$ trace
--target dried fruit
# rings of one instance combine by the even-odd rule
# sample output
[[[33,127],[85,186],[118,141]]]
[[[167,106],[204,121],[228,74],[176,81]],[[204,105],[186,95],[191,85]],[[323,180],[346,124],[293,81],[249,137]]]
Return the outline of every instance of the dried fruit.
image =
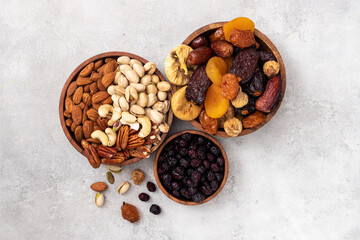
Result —
[[[231,105],[233,104],[229,104],[227,111],[220,119],[219,117],[219,128],[223,128],[224,124],[224,123],[226,120],[231,118],[235,116],[235,111],[233,106]]]
[[[221,41],[225,40],[224,32],[222,27],[220,28],[218,28],[214,33],[209,36],[211,37],[209,37],[211,42],[221,40]]]
[[[266,88],[263,94],[259,98],[256,102],[256,109],[263,112],[270,112],[271,109],[275,103],[277,101],[280,94],[281,88],[281,79],[279,76],[275,76],[269,80],[266,86]]]
[[[223,75],[221,83],[221,94],[226,98],[230,100],[234,99],[237,95],[239,90],[239,82],[236,76],[236,75],[228,73],[224,75]]]
[[[106,177],[109,183],[112,184],[113,184],[115,180],[113,175],[109,170],[106,174]]]
[[[139,169],[135,169],[135,171],[134,169],[131,175],[131,179],[133,180],[134,184],[139,185],[140,185],[145,178],[145,175],[143,171]]]
[[[241,133],[242,129],[242,122],[238,119],[234,117],[225,121],[224,125],[224,129],[227,134],[228,135],[232,137],[236,137],[237,136]]]
[[[174,115],[181,120],[190,121],[198,117],[203,107],[202,105],[200,106],[197,105],[193,102],[187,101],[186,96],[186,90],[187,86],[185,86],[178,90],[177,90],[171,99],[171,105]]]
[[[144,193],[140,193],[139,196],[138,196],[141,201],[146,202],[150,199],[150,196],[148,194]]]
[[[244,48],[249,47],[255,44],[255,40],[253,32],[249,30],[243,30],[233,29],[230,36],[230,42],[234,45],[240,48]]]
[[[107,188],[107,184],[103,182],[97,182],[95,183],[94,183],[89,187],[93,190],[99,192],[105,191]]]
[[[256,110],[255,105],[257,99],[254,97],[250,95],[248,95],[248,103],[244,106],[241,108],[239,108],[235,109],[236,113],[237,113],[243,116],[247,115],[255,111]]]
[[[121,208],[122,216],[124,219],[130,221],[132,223],[137,222],[140,218],[139,213],[136,207],[133,205],[123,202],[123,204]]]
[[[229,57],[222,59],[226,62],[227,68],[227,73],[230,73],[231,67],[234,57]]]
[[[152,204],[150,208],[150,212],[156,215],[159,215],[161,213],[161,209],[158,205],[154,204]]]
[[[202,36],[200,36],[196,38],[192,41],[191,46],[194,49],[205,46],[207,46],[208,42],[206,38]]]
[[[229,43],[225,41],[213,41],[210,46],[211,48],[214,52],[217,55],[224,58],[232,56],[234,50],[232,45]]]
[[[236,108],[240,108],[244,106],[248,103],[248,95],[246,93],[242,92],[241,87],[240,88],[237,95],[234,99],[231,100],[232,105]]]
[[[264,63],[268,61],[276,61],[276,60],[275,56],[271,53],[263,51],[260,50],[259,52],[258,50],[259,60]]]
[[[250,30],[253,32],[254,32],[255,26],[254,22],[248,18],[244,17],[238,17],[240,18],[236,18],[225,24],[224,25],[223,27],[225,39],[228,41],[230,41],[231,31],[232,33],[233,29],[244,30]]]
[[[104,202],[104,195],[101,193],[97,193],[95,197],[95,202],[96,206],[100,207],[103,206]]]
[[[275,61],[267,61],[263,66],[263,72],[270,78],[274,77],[275,76],[279,73],[280,67],[279,63]]]
[[[205,100],[206,93],[208,89],[211,84],[211,82],[206,73],[206,67],[203,65],[196,69],[189,82],[188,86],[186,90],[186,98],[188,101],[192,101],[196,103],[198,105],[202,105]]]
[[[200,65],[206,63],[210,58],[212,54],[212,50],[210,48],[206,47],[200,47],[190,52],[187,60],[188,64],[193,65]]]
[[[126,181],[121,184],[120,185],[117,190],[119,194],[124,194],[128,191],[130,187],[130,183]]]
[[[217,130],[218,130],[219,120],[219,119],[212,118],[207,115],[205,111],[206,110],[203,110],[200,115],[199,118],[200,124],[204,131],[210,134],[216,134]]]
[[[193,50],[192,48],[186,45],[179,45],[172,49],[165,61],[165,71],[166,75],[170,82],[176,85],[181,86],[186,85],[189,81],[190,78],[193,73],[193,70],[195,70],[196,66],[191,65],[187,64],[187,60],[189,52]]]
[[[264,73],[259,69],[261,68],[257,68],[251,80],[245,84],[243,86],[244,92],[246,92],[246,93],[257,97],[258,96],[262,95],[265,89],[267,78]]]
[[[233,61],[231,68],[231,73],[234,74],[242,79],[242,83],[245,83],[249,81],[253,75],[256,69],[258,60],[258,55],[255,49],[251,48],[246,48],[236,55]]]
[[[154,183],[150,182],[147,182],[147,187],[148,191],[153,192],[155,192],[156,191],[156,187]]]
[[[226,63],[222,58],[218,57],[212,57],[208,62],[206,66],[206,71],[207,75],[209,78],[215,85],[220,86],[222,77],[227,71],[227,67]]]
[[[222,96],[221,92],[221,88],[213,84],[212,84],[209,88],[207,92],[205,100],[205,104],[204,104],[206,112],[210,117],[215,118],[219,118],[225,114],[228,108],[229,102],[229,100]]]
[[[245,117],[244,116],[243,123],[243,127],[246,128],[252,128],[256,126],[265,120],[266,117],[264,113],[259,111],[255,111],[255,112]]]

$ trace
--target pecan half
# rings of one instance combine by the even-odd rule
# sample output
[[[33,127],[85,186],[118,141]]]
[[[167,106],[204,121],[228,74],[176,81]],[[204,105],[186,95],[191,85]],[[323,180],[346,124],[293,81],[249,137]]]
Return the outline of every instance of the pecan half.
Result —
[[[108,119],[104,118],[98,118],[97,120],[97,124],[101,129],[102,131],[106,131],[105,130],[108,126],[107,121],[108,123]]]
[[[152,129],[150,133],[145,139],[144,145],[150,145],[154,143],[158,142],[157,135],[156,137],[157,133],[161,130],[157,129]]]
[[[129,150],[125,149],[124,151],[123,149],[124,156],[125,154],[126,159],[129,159],[130,155],[130,154]]]
[[[150,152],[151,152],[149,148],[145,146],[139,146],[141,147],[134,148],[129,150],[130,154],[130,156],[140,158],[149,158],[150,156]]]
[[[93,146],[89,144],[88,147],[89,148],[84,148],[84,152],[90,164],[93,168],[97,168],[99,167],[101,163],[100,158],[96,150]]]
[[[126,160],[126,158],[124,154],[125,153],[119,152],[117,153],[111,158],[103,158],[101,159],[102,163],[110,165],[118,165],[122,163],[122,162]]]
[[[107,158],[111,158],[117,153],[117,149],[113,147],[109,147],[101,145],[97,148],[97,151],[100,157]]]
[[[131,135],[129,138],[129,139],[126,149],[130,149],[138,147],[144,145],[145,139],[140,137],[136,134],[135,135]]]
[[[117,140],[116,144],[117,150],[126,149],[128,142],[129,138],[129,134],[130,130],[128,125],[125,125],[121,126],[118,132]]]

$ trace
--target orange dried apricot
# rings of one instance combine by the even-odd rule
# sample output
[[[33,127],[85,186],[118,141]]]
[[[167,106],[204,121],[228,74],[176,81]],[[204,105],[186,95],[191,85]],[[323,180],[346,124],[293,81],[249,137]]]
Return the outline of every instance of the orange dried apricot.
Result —
[[[212,84],[208,89],[205,100],[204,107],[205,105],[205,110],[208,116],[212,118],[219,118],[225,114],[228,108],[229,104],[229,100],[223,96],[222,96],[220,87],[214,84]]]
[[[215,85],[220,86],[221,84],[221,79],[224,74],[226,74],[227,70],[227,65],[225,61],[222,58],[218,57],[212,57],[208,62],[206,66],[206,73],[209,78]]]
[[[204,131],[210,134],[216,134],[216,133],[218,129],[219,123],[219,119],[212,118],[208,116],[205,110],[202,110],[201,114],[200,112],[199,120]]]
[[[244,17],[238,17],[240,18],[236,18],[225,24],[224,23],[223,29],[226,41],[230,41],[230,36],[233,29],[244,30],[250,30],[253,32],[254,32],[255,26],[254,22],[248,18]]]
[[[237,95],[239,90],[239,82],[235,74],[227,73],[222,77],[221,88],[221,94],[226,98],[230,100],[234,99]]]

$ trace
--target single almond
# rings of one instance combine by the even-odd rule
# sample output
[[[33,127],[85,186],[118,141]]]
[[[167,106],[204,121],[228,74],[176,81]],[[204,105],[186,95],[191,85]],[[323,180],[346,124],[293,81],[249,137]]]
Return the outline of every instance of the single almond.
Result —
[[[104,65],[103,75],[104,73],[104,75],[108,73],[113,72],[115,71],[118,65],[117,64],[116,60],[111,60],[113,61],[110,61]]]
[[[101,81],[101,79],[100,79],[98,80],[97,81],[97,86],[100,91],[106,91],[107,89],[105,86],[104,87]]]
[[[69,118],[68,120],[67,118],[65,122],[66,126],[71,127],[71,126],[73,122],[73,120]]]
[[[109,86],[110,86],[113,81],[115,77],[115,72],[110,72],[106,74],[102,77],[102,78],[101,82],[103,86],[107,88]]]
[[[79,86],[75,91],[72,99],[75,104],[79,104],[81,101],[83,93],[83,87],[81,86]]]
[[[77,105],[75,105],[72,110],[72,119],[75,124],[78,125],[82,122],[82,112],[81,108]]]
[[[94,183],[89,187],[93,190],[97,192],[101,192],[106,190],[107,188],[107,184],[104,182],[96,182]]]
[[[90,84],[90,93],[93,94],[97,92],[98,91],[99,91],[98,87],[97,86],[97,82],[92,82],[94,83]]]
[[[73,120],[73,122],[70,128],[71,128],[71,131],[74,132],[77,126],[78,126]]]
[[[86,105],[82,102],[81,102],[77,105],[83,110],[85,106]]]
[[[96,71],[102,66],[103,60],[101,59],[97,61],[94,63],[94,69],[92,70]]]
[[[92,108],[88,110],[86,114],[87,114],[88,118],[93,121],[96,121],[99,117],[98,111]]]
[[[74,81],[75,82],[71,82],[67,90],[67,96],[70,96],[74,93],[78,86],[76,82]]]
[[[90,91],[90,84],[88,84],[84,86],[84,93],[89,93]]]
[[[76,81],[77,84],[80,85],[84,85],[88,84],[92,82],[88,77],[86,78],[79,76]]]
[[[92,71],[94,67],[94,63],[93,62],[89,63],[86,67],[83,68],[79,74],[79,76],[83,77],[87,77]]]
[[[108,104],[112,105],[113,103],[113,101],[110,95],[109,97],[108,97],[102,101],[102,104]]]
[[[89,106],[85,105],[85,106],[82,112],[82,124],[84,124],[84,122],[88,119],[87,114],[88,109],[89,111]]]
[[[88,93],[83,93],[82,100],[87,106],[91,106],[92,102],[91,101],[91,95]]]
[[[70,97],[67,97],[65,100],[65,109],[67,113],[71,113],[72,111],[72,107],[73,109],[74,104]]]
[[[98,103],[110,96],[107,92],[108,91],[100,91],[96,93],[92,96],[92,103]]]
[[[105,61],[105,63],[107,63],[111,61],[115,61],[115,59],[111,58],[106,58]]]
[[[83,138],[83,130],[81,125],[80,125],[78,126],[77,126],[74,132],[75,138],[77,142],[80,142]]]
[[[96,81],[102,78],[102,74],[96,72],[92,72],[94,73],[91,73],[90,80],[95,81]]]
[[[89,120],[88,120],[84,122],[83,125],[83,130],[84,136],[86,139],[91,138],[91,134],[94,130],[94,122]]]

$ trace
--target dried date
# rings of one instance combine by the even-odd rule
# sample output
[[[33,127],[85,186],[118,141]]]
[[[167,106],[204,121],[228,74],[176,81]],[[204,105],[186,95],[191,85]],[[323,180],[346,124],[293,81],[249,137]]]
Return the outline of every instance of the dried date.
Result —
[[[206,95],[208,89],[211,84],[211,82],[206,73],[206,67],[203,65],[197,68],[192,76],[186,89],[186,98],[188,101],[192,101],[198,105],[200,105],[204,102]]]
[[[188,58],[187,60],[188,64],[193,65],[200,65],[205,63],[210,59],[212,55],[212,51],[210,48],[206,47],[200,47],[192,51],[188,54]]]
[[[229,43],[225,41],[213,41],[210,46],[211,48],[214,52],[217,55],[224,58],[232,56],[233,52],[233,46]]]
[[[268,78],[266,76],[261,70],[260,68],[257,68],[254,74],[254,75],[249,82],[243,85],[244,92],[253,96],[257,97],[261,95],[264,92],[266,83]]]
[[[255,112],[247,116],[243,119],[243,127],[246,128],[252,128],[256,126],[265,120],[266,116],[265,117],[265,113],[259,111],[255,111]]]
[[[256,69],[258,60],[258,54],[255,49],[251,48],[246,48],[236,55],[233,61],[230,72],[238,77],[242,78],[242,83],[247,83],[252,77]]]
[[[192,41],[191,46],[194,49],[196,49],[200,47],[207,46],[208,42],[206,38],[202,36],[200,36],[196,38]]]
[[[209,37],[211,42],[216,41],[224,41],[225,39],[225,37],[224,32],[222,27],[220,28],[218,28],[214,33],[209,36],[211,37]]]
[[[281,89],[281,80],[280,76],[275,76],[269,80],[266,86],[266,88],[262,96],[257,100],[256,105],[255,105],[257,110],[264,112],[270,112],[271,109],[276,102],[279,96]]]
[[[270,53],[263,51],[258,51],[259,59],[260,61],[264,63],[268,61],[276,61],[276,60],[275,56],[271,53]]]

